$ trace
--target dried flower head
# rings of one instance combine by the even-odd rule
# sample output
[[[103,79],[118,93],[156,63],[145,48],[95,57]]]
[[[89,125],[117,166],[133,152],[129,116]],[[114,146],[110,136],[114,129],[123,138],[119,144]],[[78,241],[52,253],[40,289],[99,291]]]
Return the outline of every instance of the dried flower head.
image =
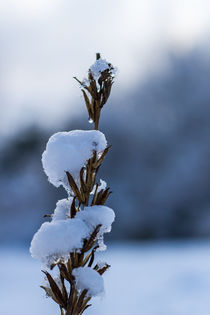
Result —
[[[81,81],[74,77],[81,85],[83,94],[86,106],[88,111],[89,117],[89,122],[95,124],[94,129],[98,130],[101,110],[106,103],[110,95],[112,86],[117,70],[112,64],[107,62],[105,59],[101,59],[100,53],[96,53],[96,60],[94,64],[90,68],[88,72],[88,78]]]

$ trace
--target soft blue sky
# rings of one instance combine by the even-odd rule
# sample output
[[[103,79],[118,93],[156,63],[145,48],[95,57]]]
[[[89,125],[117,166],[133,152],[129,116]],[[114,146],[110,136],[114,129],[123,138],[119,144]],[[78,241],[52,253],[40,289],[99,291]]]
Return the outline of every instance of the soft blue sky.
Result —
[[[9,0],[0,2],[0,65],[1,69],[0,80],[0,100],[2,117],[0,131],[5,135],[13,133],[16,127],[28,125],[33,121],[49,126],[78,110],[75,105],[80,99],[80,93],[76,84],[72,78],[75,74],[82,79],[87,68],[94,61],[95,52],[99,51],[115,65],[119,68],[119,72],[114,93],[125,92],[135,86],[136,79],[143,80],[147,74],[167,67],[167,60],[165,52],[169,49],[179,54],[183,54],[206,41],[210,32],[210,2],[206,0],[173,0],[113,0],[100,1],[96,0]]]

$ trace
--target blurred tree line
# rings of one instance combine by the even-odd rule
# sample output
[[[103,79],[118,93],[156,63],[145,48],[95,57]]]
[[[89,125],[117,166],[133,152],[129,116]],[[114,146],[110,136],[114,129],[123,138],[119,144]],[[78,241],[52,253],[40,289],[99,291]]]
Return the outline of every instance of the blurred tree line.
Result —
[[[210,91],[209,87],[210,77],[210,59],[200,52],[196,51],[182,57],[171,54],[167,70],[154,74],[143,83],[138,85],[129,94],[112,98],[103,110],[101,129],[106,135],[112,148],[99,174],[112,188],[113,193],[108,204],[115,209],[117,216],[111,236],[116,239],[123,238],[141,239],[158,238],[197,237],[210,236],[210,140]],[[0,235],[1,243],[22,243],[30,241],[31,237],[40,224],[41,214],[52,213],[55,207],[56,200],[64,198],[66,194],[62,187],[58,190],[48,183],[42,169],[41,162],[41,154],[50,135],[54,132],[75,129],[87,129],[93,127],[88,124],[86,115],[82,113],[81,117],[77,117],[66,124],[61,123],[57,130],[46,130],[33,126],[21,132],[1,148],[0,161],[0,189],[1,193],[0,204],[0,220],[1,224]]]

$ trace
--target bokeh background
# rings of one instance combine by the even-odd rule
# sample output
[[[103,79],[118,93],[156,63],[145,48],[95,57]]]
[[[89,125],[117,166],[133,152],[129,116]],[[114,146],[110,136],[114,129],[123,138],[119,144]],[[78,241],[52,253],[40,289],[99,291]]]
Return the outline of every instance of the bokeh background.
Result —
[[[84,79],[97,51],[119,69],[109,102],[103,109],[100,128],[105,134],[112,148],[100,172],[100,177],[108,182],[113,192],[108,203],[115,210],[117,217],[112,232],[108,238],[110,248],[104,255],[112,264],[113,268],[105,278],[107,294],[88,314],[179,315],[208,315],[210,311],[210,113],[210,2],[206,0],[149,0],[109,0],[105,1],[87,0],[8,0],[0,3],[0,94],[1,121],[0,164],[0,246],[1,252],[0,291],[3,298],[0,308],[1,315],[22,314],[59,314],[56,306],[45,300],[38,287],[41,277],[39,263],[32,261],[27,252],[32,236],[44,220],[42,215],[53,212],[57,200],[65,197],[65,192],[50,185],[42,169],[40,158],[50,135],[58,131],[77,129],[91,129],[80,90],[73,76]],[[16,291],[16,298],[12,297],[12,292]]]

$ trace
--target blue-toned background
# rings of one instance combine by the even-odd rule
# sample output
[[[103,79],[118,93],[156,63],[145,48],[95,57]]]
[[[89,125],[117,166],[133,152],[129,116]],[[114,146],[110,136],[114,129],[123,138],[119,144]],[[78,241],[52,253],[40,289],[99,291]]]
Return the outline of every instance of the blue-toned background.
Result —
[[[58,314],[56,306],[44,300],[38,287],[40,277],[40,265],[33,261],[27,253],[31,238],[42,222],[44,214],[53,212],[57,200],[65,197],[65,192],[49,184],[41,166],[41,154],[50,135],[54,132],[75,129],[91,129],[80,90],[73,76],[83,79],[97,52],[118,67],[118,72],[109,102],[105,106],[102,113],[100,128],[106,135],[112,148],[100,172],[100,177],[110,185],[113,192],[107,204],[115,210],[117,217],[109,238],[110,246],[105,257],[114,265],[107,276],[107,295],[102,302],[104,306],[94,311],[99,315],[111,314],[156,315],[208,315],[210,307],[210,143],[210,1],[124,0],[111,1],[81,0],[9,0],[0,3],[0,104],[1,114],[0,135],[0,248],[2,252],[0,282],[0,295],[3,301],[0,305],[0,315]],[[24,307],[25,299],[26,294],[29,305],[35,303],[32,311]],[[11,303],[11,289],[16,292],[17,300]],[[95,314],[91,308],[88,314]]]

